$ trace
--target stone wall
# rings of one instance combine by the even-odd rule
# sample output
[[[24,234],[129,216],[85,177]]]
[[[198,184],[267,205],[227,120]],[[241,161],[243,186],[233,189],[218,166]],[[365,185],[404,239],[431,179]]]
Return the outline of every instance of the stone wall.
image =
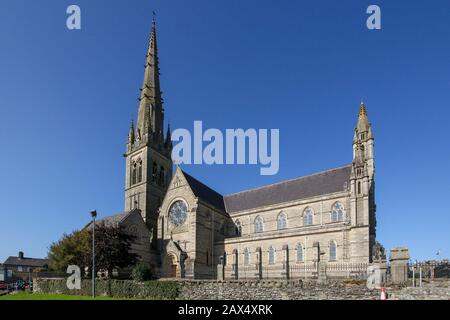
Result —
[[[143,283],[138,283],[128,280],[97,280],[97,294],[117,297],[190,300],[375,300],[380,298],[380,290],[368,290],[364,281],[328,281],[324,283],[317,283],[317,281],[224,281],[220,282],[207,280],[175,281],[151,281]],[[450,281],[447,279],[442,281],[434,281],[430,283],[424,283],[423,287],[416,288],[397,286],[387,286],[386,291],[390,300],[450,300]],[[90,295],[91,285],[90,280],[82,280],[82,290],[67,290],[65,279],[34,279],[34,293],[56,293]]]
[[[368,290],[365,283],[330,282],[319,284],[314,281],[304,281],[298,280],[296,281],[226,281],[222,282],[204,281],[189,281],[181,282],[180,291],[178,299],[193,300],[320,300],[324,299],[333,300],[373,300],[379,297],[379,290]]]
[[[422,287],[407,287],[389,290],[389,288],[387,288],[389,296],[387,297],[392,300],[450,300],[450,279],[437,279],[430,282],[424,282]],[[390,290],[392,294],[389,294]]]

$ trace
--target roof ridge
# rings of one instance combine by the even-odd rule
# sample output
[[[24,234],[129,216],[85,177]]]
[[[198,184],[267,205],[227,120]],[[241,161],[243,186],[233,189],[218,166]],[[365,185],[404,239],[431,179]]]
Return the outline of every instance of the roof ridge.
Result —
[[[127,216],[130,212],[134,210],[134,209],[130,211],[124,211],[109,215],[102,217],[97,220],[99,222],[106,219],[114,217],[121,215]]]
[[[217,191],[206,184],[202,182],[198,179],[194,177],[186,172],[184,170],[180,169],[185,176],[186,176],[186,175],[200,184],[204,186],[221,196],[224,197],[222,194]]]
[[[124,212],[125,214],[119,222],[119,223],[124,221],[127,218],[134,212],[139,209],[134,208],[136,209],[129,210],[131,211],[126,211]]]
[[[222,196],[225,198],[233,196],[239,194],[252,191],[259,190],[267,188],[281,184],[288,182],[294,181],[310,177],[318,175],[337,170],[352,166],[350,165],[352,164],[347,164],[338,167],[314,173],[307,175],[281,181],[265,185],[260,187],[252,188],[245,190],[229,194]]]

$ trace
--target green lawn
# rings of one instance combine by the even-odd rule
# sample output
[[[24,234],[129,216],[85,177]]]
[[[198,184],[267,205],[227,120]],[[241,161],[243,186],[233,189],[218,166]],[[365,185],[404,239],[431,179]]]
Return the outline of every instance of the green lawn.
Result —
[[[126,298],[120,299],[122,298],[101,297],[97,297],[94,299],[89,296],[68,295],[58,294],[36,294],[24,292],[19,293],[0,296],[0,300],[131,300]],[[131,299],[134,300],[140,300],[138,299]]]

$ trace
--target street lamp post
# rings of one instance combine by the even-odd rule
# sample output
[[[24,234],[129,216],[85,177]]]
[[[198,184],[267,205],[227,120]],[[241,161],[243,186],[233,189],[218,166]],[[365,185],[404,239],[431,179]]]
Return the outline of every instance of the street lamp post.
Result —
[[[93,221],[92,236],[92,297],[95,298],[95,221],[97,214],[96,210],[93,210],[89,213],[91,213],[92,221]]]

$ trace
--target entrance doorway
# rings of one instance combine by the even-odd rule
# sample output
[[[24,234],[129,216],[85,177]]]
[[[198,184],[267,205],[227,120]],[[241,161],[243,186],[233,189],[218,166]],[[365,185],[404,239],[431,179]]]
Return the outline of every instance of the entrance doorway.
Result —
[[[177,273],[178,265],[176,257],[172,254],[168,254],[166,258],[167,263],[167,267],[166,271],[167,277],[174,278],[175,278],[177,277]]]
[[[173,263],[170,267],[170,273],[169,277],[174,278],[176,277],[177,273],[177,266],[174,264]]]

